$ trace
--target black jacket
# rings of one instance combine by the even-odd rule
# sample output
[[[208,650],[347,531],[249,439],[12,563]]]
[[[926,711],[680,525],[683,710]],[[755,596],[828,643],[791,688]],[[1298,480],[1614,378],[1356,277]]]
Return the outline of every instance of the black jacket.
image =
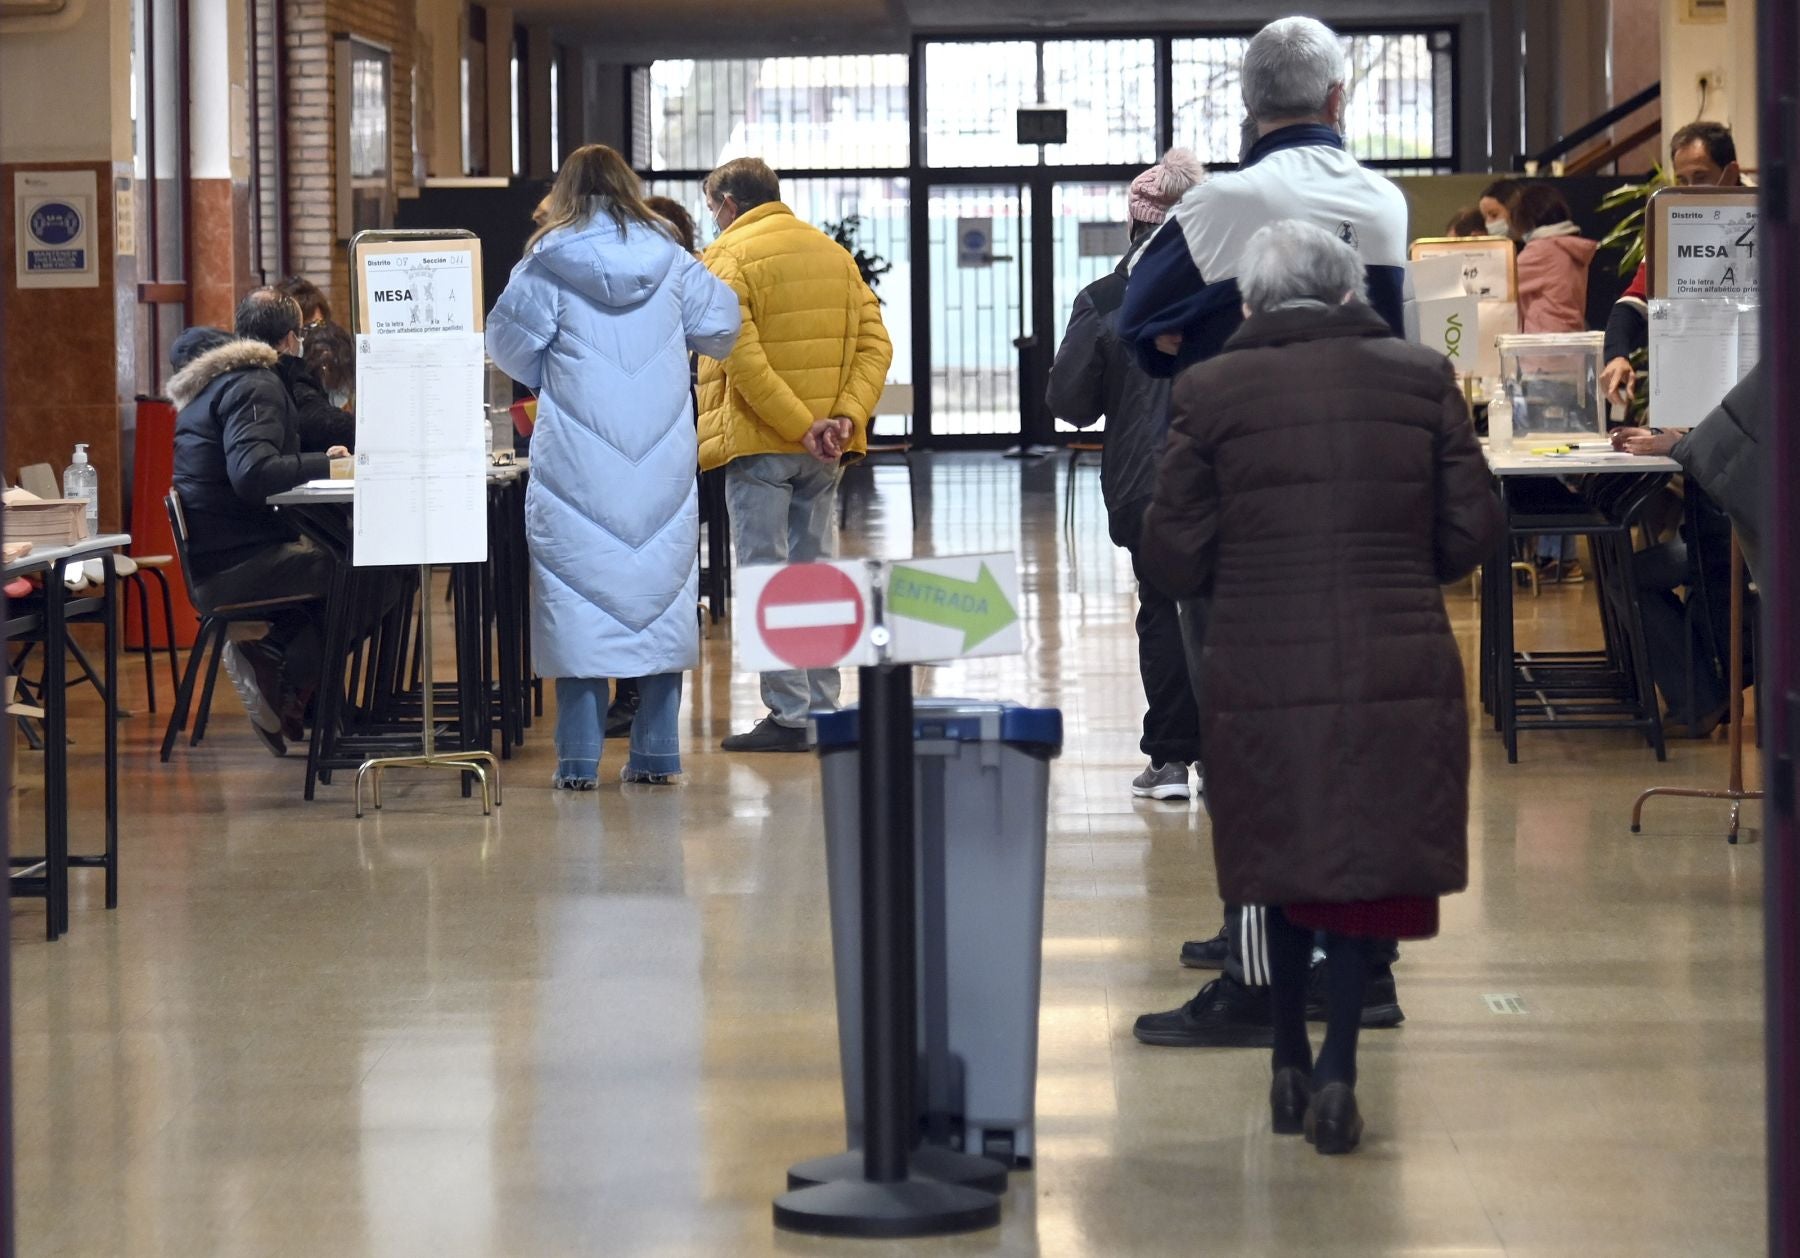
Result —
[[[276,369],[294,404],[302,452],[325,452],[334,446],[353,447],[355,439],[355,421],[353,416],[331,403],[327,393],[315,374],[302,359],[284,355],[278,358]]]
[[[270,547],[294,541],[298,534],[265,499],[311,479],[328,477],[331,465],[325,453],[301,453],[296,408],[276,369],[277,351],[259,342],[238,339],[197,358],[169,382],[169,394],[179,412],[176,425],[173,482],[182,499],[188,528],[192,579],[202,581]]]
[[[1143,514],[1153,494],[1157,464],[1168,434],[1171,380],[1149,376],[1140,366],[1134,348],[1118,338],[1118,313],[1125,295],[1129,264],[1135,246],[1114,272],[1088,286],[1077,298],[1065,335],[1051,367],[1046,400],[1052,414],[1082,429],[1106,417],[1101,479],[1111,538],[1119,546],[1135,549],[1139,541]]]
[[[1672,456],[1726,514],[1737,531],[1748,567],[1753,574],[1761,573],[1762,522],[1767,518],[1767,477],[1764,462],[1767,457],[1760,440],[1767,408],[1765,360],[1758,362],[1711,413],[1677,443]],[[1722,580],[1718,587],[1728,592],[1728,586]]]

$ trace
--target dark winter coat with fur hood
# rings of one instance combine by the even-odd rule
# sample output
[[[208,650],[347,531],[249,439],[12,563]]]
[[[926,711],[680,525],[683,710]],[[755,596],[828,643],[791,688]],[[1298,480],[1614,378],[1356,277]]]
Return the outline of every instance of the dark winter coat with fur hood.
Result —
[[[301,453],[296,409],[277,369],[278,351],[259,341],[234,340],[194,359],[169,382],[169,396],[177,408],[173,484],[180,494],[189,532],[190,577],[201,582],[269,548],[297,540],[297,533],[265,500],[311,479],[328,477],[331,463],[324,453]]]

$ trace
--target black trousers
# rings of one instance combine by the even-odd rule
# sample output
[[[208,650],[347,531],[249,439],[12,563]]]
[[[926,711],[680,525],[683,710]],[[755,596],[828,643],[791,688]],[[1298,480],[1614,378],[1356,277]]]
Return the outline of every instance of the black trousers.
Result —
[[[1139,570],[1136,551],[1132,551],[1133,565],[1139,579],[1136,629],[1141,677],[1147,703],[1140,746],[1143,753],[1156,764],[1191,764],[1200,761],[1199,714],[1176,603],[1161,593]]]
[[[1632,559],[1653,679],[1668,706],[1670,717],[1679,724],[1693,724],[1726,706],[1728,688],[1710,643],[1715,637],[1723,650],[1728,633],[1728,618],[1718,618],[1716,608],[1702,608],[1694,591],[1690,552],[1686,542],[1676,540],[1638,552]],[[1729,551],[1710,585],[1729,598]],[[1689,591],[1685,600],[1674,592],[1684,586]],[[1705,619],[1714,616],[1711,634]]]
[[[275,611],[267,618],[270,628],[264,640],[282,652],[284,683],[295,692],[315,687],[321,672],[325,605],[334,570],[332,556],[308,538],[276,546],[196,583],[195,592],[204,613],[220,606],[305,595],[313,601],[301,606]]]

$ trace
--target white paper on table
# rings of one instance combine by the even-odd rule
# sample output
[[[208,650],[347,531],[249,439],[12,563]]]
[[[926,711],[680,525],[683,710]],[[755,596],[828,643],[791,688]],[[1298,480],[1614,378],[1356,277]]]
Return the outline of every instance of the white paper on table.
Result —
[[[486,475],[483,382],[483,340],[479,333],[413,333],[399,336],[359,336],[357,363],[357,440],[354,481],[354,555],[356,566],[478,562],[487,558]]]
[[[1709,299],[1656,299],[1649,302],[1649,422],[1661,428],[1693,428],[1717,406],[1739,379],[1739,303],[1733,300]]]

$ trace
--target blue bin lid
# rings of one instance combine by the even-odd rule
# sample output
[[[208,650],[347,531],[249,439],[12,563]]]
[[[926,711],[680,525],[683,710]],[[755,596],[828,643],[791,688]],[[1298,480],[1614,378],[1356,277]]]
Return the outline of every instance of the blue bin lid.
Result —
[[[1059,752],[1063,742],[1063,718],[1059,708],[1030,708],[1011,702],[981,701],[921,696],[914,699],[914,738],[920,740],[971,742],[992,741]],[[860,742],[860,720],[858,708],[853,705],[836,712],[815,715],[816,745],[822,750],[856,747]]]

